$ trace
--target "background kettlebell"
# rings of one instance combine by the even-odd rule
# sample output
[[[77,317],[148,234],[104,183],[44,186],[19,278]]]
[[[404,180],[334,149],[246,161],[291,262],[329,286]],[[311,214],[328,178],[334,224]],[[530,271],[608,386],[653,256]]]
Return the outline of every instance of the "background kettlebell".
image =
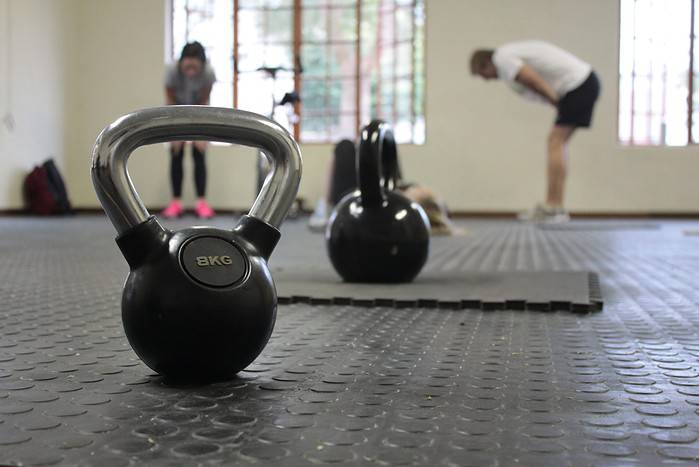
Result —
[[[417,276],[427,260],[429,247],[429,221],[423,209],[396,190],[398,179],[397,147],[390,125],[376,119],[362,130],[357,155],[357,176],[359,189],[347,195],[338,203],[331,216],[326,232],[326,244],[331,263],[344,281],[384,283],[409,282]]]
[[[136,353],[150,368],[163,375],[178,379],[221,379],[231,377],[251,363],[263,349],[271,334],[276,319],[277,295],[267,262],[280,237],[279,227],[296,196],[301,176],[301,158],[298,146],[286,131],[273,121],[252,113],[229,109],[198,106],[170,106],[142,110],[122,117],[104,129],[97,139],[92,156],[91,176],[99,201],[119,234],[116,241],[130,267],[122,298],[122,319],[127,338]],[[126,167],[128,156],[139,146],[173,140],[213,140],[246,145],[261,149],[269,159],[271,170],[248,214],[241,219],[233,230],[199,227],[173,231],[163,228],[156,218],[150,215],[136,193]]]

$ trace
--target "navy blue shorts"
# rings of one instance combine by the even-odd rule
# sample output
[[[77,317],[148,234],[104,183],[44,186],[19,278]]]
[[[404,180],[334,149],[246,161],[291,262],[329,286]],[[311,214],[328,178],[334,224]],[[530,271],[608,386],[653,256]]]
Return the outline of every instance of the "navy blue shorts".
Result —
[[[600,82],[595,72],[592,70],[587,79],[579,86],[573,90],[565,94],[560,100],[558,104],[558,114],[555,123],[556,125],[569,126],[580,128],[589,128],[591,125],[594,107],[599,96],[601,87]]]

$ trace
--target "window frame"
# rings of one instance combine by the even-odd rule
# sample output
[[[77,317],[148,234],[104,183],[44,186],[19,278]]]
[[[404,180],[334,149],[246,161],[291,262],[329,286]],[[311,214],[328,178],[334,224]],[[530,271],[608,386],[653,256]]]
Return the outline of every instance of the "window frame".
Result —
[[[634,137],[635,119],[637,115],[634,111],[635,105],[634,95],[636,91],[635,84],[637,76],[635,69],[635,53],[633,58],[634,67],[628,76],[631,80],[630,90],[631,94],[628,110],[630,121],[628,140],[622,139],[621,131],[622,113],[622,105],[621,82],[624,76],[621,69],[622,57],[622,30],[621,26],[622,18],[622,0],[618,0],[617,5],[617,16],[619,20],[617,32],[617,90],[616,137],[617,143],[628,148],[651,148],[680,149],[699,145],[699,134],[692,129],[697,120],[694,116],[695,109],[694,100],[697,90],[695,86],[695,75],[699,74],[694,56],[697,33],[696,29],[697,13],[696,9],[698,0],[689,0],[690,14],[688,18],[690,24],[689,33],[687,91],[686,95],[687,107],[686,123],[687,139],[683,144],[669,144],[664,140],[657,142],[642,142]],[[634,45],[637,39],[634,33],[633,39]],[[633,0],[635,9],[637,0]],[[648,109],[650,115],[652,110]],[[649,128],[648,136],[651,130]]]
[[[398,83],[402,81],[410,82],[410,138],[401,144],[416,145],[425,144],[426,136],[424,125],[426,118],[426,83],[425,79],[426,23],[422,23],[422,33],[420,38],[417,33],[418,5],[422,8],[422,19],[427,17],[427,0],[409,0],[409,3],[399,3],[399,0],[379,0],[377,7],[377,14],[379,18],[383,15],[382,9],[389,11],[392,18],[394,31],[399,9],[411,11],[410,37],[400,41],[395,31],[391,42],[392,54],[397,55],[397,44],[410,42],[410,72],[399,76],[395,69],[392,74],[384,76],[378,71],[378,81],[386,77],[392,80],[392,88],[393,97],[389,114],[382,117],[395,123],[399,112],[399,105],[396,98]],[[366,80],[372,81],[371,73],[362,73],[362,13],[365,0],[352,0],[353,4],[332,5],[331,0],[309,7],[304,7],[303,0],[291,0],[292,23],[291,28],[292,36],[293,78],[295,91],[303,96],[303,78],[298,66],[302,63],[302,45],[309,42],[302,39],[304,8],[324,9],[329,10],[336,8],[355,8],[355,39],[344,42],[353,46],[355,60],[354,75],[346,78],[354,81],[355,97],[355,108],[342,113],[355,115],[355,135],[358,136],[363,125],[363,105],[368,105],[370,115],[381,114],[375,111],[381,107],[380,95],[373,106],[363,101],[372,95],[362,96],[362,87]],[[233,40],[232,49],[232,108],[238,108],[240,91],[239,84],[241,73],[239,66],[240,52],[239,25],[240,0],[229,0],[232,4],[231,24]],[[329,128],[327,135],[319,140],[303,141],[302,128],[304,115],[303,101],[294,104],[294,112],[300,117],[291,125],[294,138],[302,144],[315,145],[333,144],[334,138]],[[175,58],[174,43],[174,0],[168,0],[166,11],[166,54],[169,50],[171,59]],[[422,44],[422,64],[418,66],[417,47],[418,37]],[[326,46],[333,43],[333,39],[328,39],[317,43]],[[328,82],[338,77],[326,76],[322,80]],[[418,107],[418,86],[421,86],[421,98]],[[423,131],[416,131],[416,127],[422,121]],[[422,78],[418,85],[418,69],[422,71]],[[252,10],[264,11],[266,7],[256,7]],[[389,6],[383,7],[381,1],[386,1]],[[379,47],[379,57],[384,46]],[[393,61],[396,68],[397,59]]]

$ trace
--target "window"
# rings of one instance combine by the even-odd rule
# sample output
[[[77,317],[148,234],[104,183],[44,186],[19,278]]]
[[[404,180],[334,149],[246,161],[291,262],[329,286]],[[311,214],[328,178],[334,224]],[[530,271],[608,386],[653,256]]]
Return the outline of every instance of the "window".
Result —
[[[696,143],[699,139],[699,101],[696,90],[697,66],[695,52],[695,0],[621,0],[620,49],[619,65],[620,69],[619,102],[619,138],[622,143],[637,145],[659,145],[678,146]]]
[[[381,118],[392,123],[398,142],[424,143],[424,0],[171,0],[172,15],[170,55],[174,61],[185,42],[197,40],[204,45],[218,79],[212,91],[211,105],[238,108],[268,115],[287,127],[300,142],[334,143],[343,138],[355,139],[360,128],[374,118]],[[274,105],[293,90],[300,96],[300,102],[284,106]]]

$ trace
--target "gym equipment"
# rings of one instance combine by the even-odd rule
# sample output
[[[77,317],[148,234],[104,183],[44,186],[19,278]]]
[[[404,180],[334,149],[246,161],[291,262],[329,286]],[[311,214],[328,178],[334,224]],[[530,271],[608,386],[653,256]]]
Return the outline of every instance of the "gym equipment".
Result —
[[[331,215],[326,234],[327,249],[332,265],[341,277],[348,282],[365,282],[392,283],[412,281],[419,273],[427,259],[429,248],[429,221],[423,209],[396,190],[397,176],[397,149],[392,130],[388,124],[379,120],[374,120],[362,130],[357,155],[357,178],[360,189],[345,196],[336,207]]]
[[[231,377],[251,363],[260,353],[270,337],[276,318],[277,295],[267,262],[280,237],[279,227],[295,198],[300,181],[302,166],[300,151],[292,137],[278,124],[257,114],[229,109],[197,106],[169,106],[142,110],[123,116],[104,129],[97,139],[93,152],[91,172],[94,188],[105,211],[118,233],[116,241],[131,269],[125,284],[122,299],[122,318],[126,335],[135,352],[151,368],[161,374],[177,379],[213,380]],[[143,145],[175,140],[212,140],[258,147],[269,159],[271,170],[248,214],[241,219],[232,231],[200,226],[172,232],[164,228],[146,209],[133,187],[126,165],[131,152]]]
[[[278,102],[276,97],[277,91],[277,75],[280,73],[293,73],[295,72],[302,73],[303,70],[299,58],[295,62],[295,68],[288,68],[280,66],[263,66],[256,69],[255,71],[264,73],[271,81],[271,109],[268,115],[270,119],[274,120],[275,112],[278,106],[279,107],[290,103],[291,107],[287,116],[289,123],[295,123],[298,119],[298,115],[296,114],[295,105],[301,101],[300,95],[295,90],[285,93],[282,99]],[[259,191],[270,169],[266,162],[266,158],[260,155],[257,164],[257,182],[256,189]]]

